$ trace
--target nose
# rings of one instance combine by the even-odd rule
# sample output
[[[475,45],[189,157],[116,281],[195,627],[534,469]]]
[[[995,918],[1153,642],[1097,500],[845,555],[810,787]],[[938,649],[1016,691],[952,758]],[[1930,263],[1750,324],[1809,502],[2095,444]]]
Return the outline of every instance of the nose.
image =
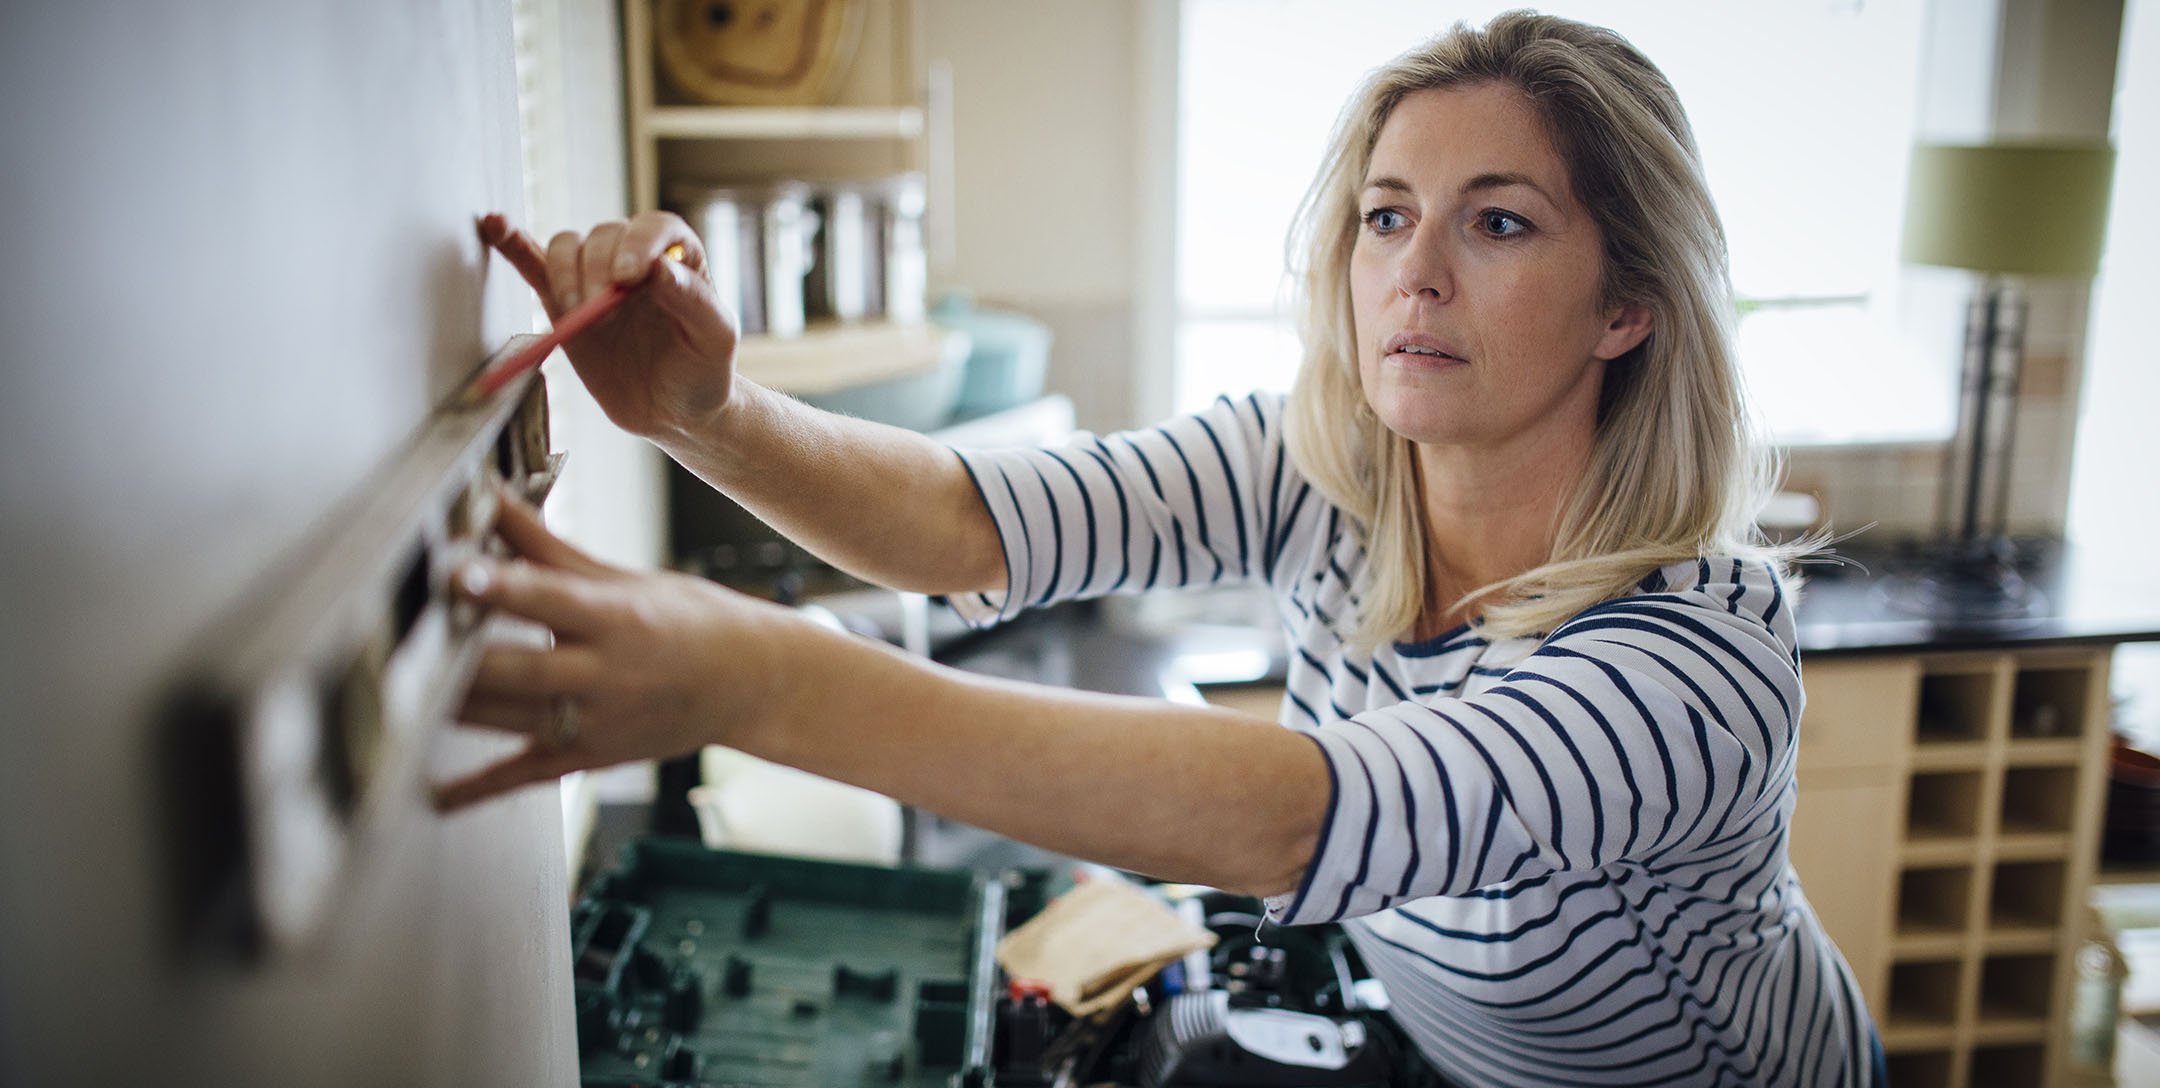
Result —
[[[1439,231],[1424,223],[1419,223],[1411,238],[1397,250],[1393,274],[1396,288],[1406,298],[1424,298],[1443,302],[1451,297],[1453,289],[1451,261]]]

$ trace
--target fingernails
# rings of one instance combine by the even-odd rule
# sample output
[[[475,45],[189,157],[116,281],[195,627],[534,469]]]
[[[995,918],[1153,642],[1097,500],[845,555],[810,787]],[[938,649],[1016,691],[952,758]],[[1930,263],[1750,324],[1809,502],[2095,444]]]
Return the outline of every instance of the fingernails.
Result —
[[[613,275],[619,280],[632,276],[639,270],[640,265],[634,254],[627,250],[618,254],[614,261]]]
[[[458,585],[467,593],[474,596],[483,595],[491,585],[493,580],[493,574],[488,564],[475,560],[468,562],[459,568],[457,575]]]

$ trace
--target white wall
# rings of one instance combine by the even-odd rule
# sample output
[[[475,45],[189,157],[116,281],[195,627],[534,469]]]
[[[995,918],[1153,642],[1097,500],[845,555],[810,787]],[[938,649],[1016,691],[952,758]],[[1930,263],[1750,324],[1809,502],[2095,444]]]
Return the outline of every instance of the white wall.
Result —
[[[1138,102],[1140,37],[1150,16],[1146,0],[1097,0],[1087,3],[997,0],[924,0],[924,56],[952,66],[956,256],[939,285],[968,287],[985,303],[1020,310],[1048,323],[1056,336],[1049,383],[1074,398],[1082,426],[1100,430],[1136,423],[1130,388],[1134,360],[1135,270],[1143,207],[1141,167],[1143,111],[1173,111],[1173,102]]]
[[[2160,212],[2148,195],[2160,191],[2160,7],[2148,0],[2134,0],[2125,20],[2113,137],[2117,158],[2104,258],[2093,292],[2086,383],[2079,409],[2076,467],[2069,507],[2073,534],[2149,544],[2160,537],[2160,494],[2151,481],[2152,468],[2160,463],[2160,437],[2152,426],[2153,410],[2160,405],[2160,366],[2155,366],[2150,317],[2152,302],[2160,293]]]
[[[1002,296],[1064,304],[1128,301],[1131,243],[1125,228],[1133,220],[1132,0],[1078,5],[1000,0],[931,0],[924,12],[925,53],[952,64],[958,211],[955,280],[995,287]]]
[[[182,6],[90,1],[0,6],[0,251],[9,255],[0,309],[0,715],[0,1085],[569,1085],[575,1076],[560,813],[544,790],[451,822],[434,816],[417,781],[391,783],[382,822],[312,954],[257,964],[183,958],[168,931],[173,812],[162,795],[157,710],[201,634],[274,571],[308,558],[304,546],[528,315],[523,285],[483,260],[472,217],[522,207],[509,0],[399,0],[371,3],[218,0]],[[437,772],[499,748],[497,740],[443,734],[432,751]]]
[[[515,0],[520,24],[529,215],[526,225],[543,243],[558,230],[580,230],[627,214],[620,5],[616,0]],[[665,503],[660,453],[647,442],[627,435],[608,421],[559,354],[546,368],[557,444],[571,454],[548,510],[553,526],[602,559],[633,566],[653,566],[664,558]]]
[[[2160,568],[2153,564],[2154,541],[2160,540],[2160,486],[2154,483],[2154,466],[2160,466],[2160,435],[2152,421],[2160,402],[2160,366],[2156,366],[2150,317],[2160,286],[2160,210],[2148,196],[2160,191],[2160,2],[2131,0],[2124,18],[2112,134],[2118,157],[2105,253],[2093,291],[2084,388],[2078,414],[2076,448],[2069,500],[2069,531],[2127,590],[2132,582],[2143,584],[2145,600],[2160,594]],[[2116,690],[2130,699],[2124,726],[2147,746],[2160,751],[2160,645],[2126,646],[2116,652]]]

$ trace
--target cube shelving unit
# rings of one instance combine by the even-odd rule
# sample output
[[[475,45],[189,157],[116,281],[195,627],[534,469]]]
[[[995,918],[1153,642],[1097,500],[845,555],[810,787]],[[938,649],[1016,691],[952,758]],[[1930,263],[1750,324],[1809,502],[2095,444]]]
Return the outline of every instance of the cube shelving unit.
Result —
[[[2108,646],[1821,659],[1803,664],[1808,701],[1803,720],[1792,858],[1809,898],[1855,971],[1884,1039],[1894,1085],[1908,1086],[2065,1084],[2068,1014],[2083,901],[2093,878],[2106,779]]]

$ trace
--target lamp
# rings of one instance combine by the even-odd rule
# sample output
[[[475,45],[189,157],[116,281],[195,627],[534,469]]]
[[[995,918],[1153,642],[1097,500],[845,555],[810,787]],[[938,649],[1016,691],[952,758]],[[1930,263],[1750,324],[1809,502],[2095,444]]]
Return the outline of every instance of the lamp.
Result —
[[[1982,274],[1968,312],[1956,431],[1946,454],[1939,515],[1944,529],[1923,573],[1889,583],[1890,599],[1902,610],[1948,620],[2015,618],[2039,605],[2039,593],[2018,575],[2005,527],[2026,308],[2012,277],[2090,278],[2097,270],[2107,213],[2114,152],[2104,145],[2005,144],[1977,145],[1922,144],[1913,151],[1902,253],[1907,263],[1966,269]]]

